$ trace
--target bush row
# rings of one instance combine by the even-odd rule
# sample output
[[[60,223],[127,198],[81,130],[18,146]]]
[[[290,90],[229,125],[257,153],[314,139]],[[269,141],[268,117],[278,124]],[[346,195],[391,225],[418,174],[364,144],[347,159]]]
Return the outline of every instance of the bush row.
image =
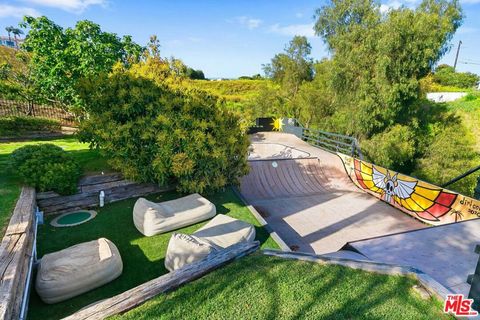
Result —
[[[29,132],[56,132],[61,131],[61,126],[60,122],[51,119],[31,117],[13,116],[15,117],[10,117],[0,118],[0,136],[17,136],[22,135]]]

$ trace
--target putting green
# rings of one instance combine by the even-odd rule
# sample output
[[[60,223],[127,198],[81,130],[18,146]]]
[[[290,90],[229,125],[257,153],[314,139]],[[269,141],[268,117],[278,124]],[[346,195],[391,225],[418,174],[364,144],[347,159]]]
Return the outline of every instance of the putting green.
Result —
[[[85,210],[79,210],[81,211],[77,211],[63,214],[59,216],[51,221],[51,225],[57,227],[66,227],[78,225],[88,221],[92,219],[96,216],[96,212],[95,211]]]

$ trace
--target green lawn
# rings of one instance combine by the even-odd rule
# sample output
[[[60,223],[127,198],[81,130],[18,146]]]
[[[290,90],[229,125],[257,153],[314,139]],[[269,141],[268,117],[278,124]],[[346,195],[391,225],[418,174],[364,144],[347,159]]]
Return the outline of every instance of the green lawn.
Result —
[[[62,138],[51,140],[38,140],[23,142],[0,143],[0,232],[0,237],[2,237],[10,217],[21,189],[21,184],[15,174],[15,170],[9,170],[8,166],[9,156],[14,150],[23,146],[33,144],[52,143],[61,147],[73,155],[79,162],[85,172],[108,171],[108,167],[105,160],[98,154],[98,151],[89,150],[88,144],[80,143],[75,137]]]
[[[164,257],[171,232],[151,237],[145,237],[134,227],[132,219],[133,205],[137,199],[131,199],[110,204],[99,210],[97,217],[90,221],[78,226],[66,228],[56,228],[49,225],[51,218],[46,220],[46,224],[39,227],[38,242],[39,257],[46,253],[56,251],[83,242],[105,237],[115,243],[119,250],[124,264],[123,274],[112,282],[102,287],[67,301],[52,305],[43,304],[37,295],[33,292],[31,296],[29,310],[29,319],[57,319],[68,315],[91,303],[117,294],[168,272],[164,266]],[[254,217],[232,190],[229,187],[226,191],[206,196],[216,205],[217,213],[225,214],[248,222],[256,225],[257,240],[261,242],[263,247],[278,248],[276,244],[266,231],[262,228]],[[146,197],[157,202],[173,199],[181,196],[175,192],[170,192]],[[203,222],[176,231],[190,234],[207,222]]]
[[[305,262],[265,256],[258,253],[238,260],[227,266],[205,276],[172,292],[160,295],[123,315],[118,315],[113,319],[284,319],[452,319],[442,312],[441,302],[433,299],[423,300],[412,288],[416,283],[414,279],[398,276],[388,276],[332,265],[324,266],[310,262]]]

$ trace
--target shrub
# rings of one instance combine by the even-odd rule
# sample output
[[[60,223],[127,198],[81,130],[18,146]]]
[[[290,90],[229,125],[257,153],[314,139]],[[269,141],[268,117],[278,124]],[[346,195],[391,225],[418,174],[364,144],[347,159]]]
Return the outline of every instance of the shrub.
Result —
[[[424,155],[417,162],[417,167],[413,175],[435,184],[440,185],[450,180],[474,167],[479,164],[480,158],[473,148],[474,144],[474,140],[471,134],[462,124],[448,127],[438,133],[428,147]],[[476,185],[476,180],[479,174],[473,174],[446,188],[448,188],[469,196],[473,196],[473,190]]]
[[[12,160],[12,169],[16,171],[23,182],[28,185],[37,188],[38,191],[55,191],[61,194],[70,194],[75,193],[78,179],[81,173],[78,163],[66,152],[61,148],[52,144],[39,144],[35,145],[28,145],[20,148],[14,151],[11,156]]]
[[[18,136],[30,132],[45,131],[43,132],[61,131],[61,125],[58,121],[50,119],[31,117],[7,117],[3,118],[0,118],[0,136]]]
[[[177,183],[177,189],[182,192],[203,192],[221,188],[228,184],[236,184],[239,177],[246,173],[248,167],[246,162],[248,142],[240,117],[225,108],[220,108],[217,99],[203,90],[180,88],[175,90],[159,83],[124,72],[120,72],[110,76],[99,77],[84,83],[81,90],[81,94],[90,117],[81,126],[80,136],[82,140],[98,146],[107,157],[112,167],[122,172],[127,178],[138,181],[149,181],[161,184]]]
[[[371,139],[362,142],[362,147],[366,156],[374,163],[387,168],[405,173],[409,172],[415,155],[415,134],[408,126],[396,125],[389,130],[373,136]]]
[[[463,99],[465,101],[473,101],[479,99],[479,95],[477,94],[472,93],[468,93]]]
[[[446,65],[440,65],[436,70],[433,76],[433,80],[437,83],[441,85],[448,86],[452,86],[462,88],[471,88],[475,86],[480,79],[478,75],[468,72],[455,72],[454,68],[450,66]]]

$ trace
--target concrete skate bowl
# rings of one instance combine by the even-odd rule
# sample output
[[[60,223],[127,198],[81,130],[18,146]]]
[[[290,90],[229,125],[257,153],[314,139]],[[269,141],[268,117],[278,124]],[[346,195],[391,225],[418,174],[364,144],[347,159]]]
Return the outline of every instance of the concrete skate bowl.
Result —
[[[310,153],[279,143],[252,143],[249,148],[248,160],[271,159],[276,159],[299,158],[306,158],[310,157]]]

